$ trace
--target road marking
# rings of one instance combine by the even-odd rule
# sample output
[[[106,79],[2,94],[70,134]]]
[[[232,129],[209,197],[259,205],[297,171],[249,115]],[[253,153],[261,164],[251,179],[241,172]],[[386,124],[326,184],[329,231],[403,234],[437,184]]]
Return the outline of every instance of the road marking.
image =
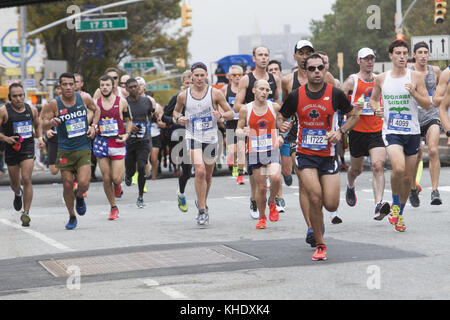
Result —
[[[160,291],[164,294],[168,296],[173,299],[183,299],[188,300],[189,298],[182,293],[168,286],[161,286],[157,281],[150,279],[145,279],[141,280],[144,284],[150,287],[156,287],[156,289]]]
[[[47,244],[60,250],[66,252],[71,252],[75,251],[74,249],[70,248],[63,244],[58,242],[55,240],[50,238],[43,234],[38,232],[31,229],[27,229],[18,224],[5,219],[0,219],[0,222],[7,226],[12,227],[19,230],[24,232],[42,241]]]

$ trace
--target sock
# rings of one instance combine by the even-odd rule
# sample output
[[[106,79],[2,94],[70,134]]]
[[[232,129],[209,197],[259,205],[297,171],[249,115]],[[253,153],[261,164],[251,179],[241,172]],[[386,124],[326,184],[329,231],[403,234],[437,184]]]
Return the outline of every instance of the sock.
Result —
[[[313,228],[311,227],[312,228],[308,228],[307,233],[313,233]]]
[[[399,216],[403,215],[403,212],[406,204],[401,204],[400,207],[399,215],[401,215]]]
[[[185,197],[184,193],[179,192],[179,197],[182,199],[186,198]]]
[[[243,176],[244,172],[242,169],[238,169],[238,174],[239,176]]]
[[[392,205],[396,205],[399,206],[401,205],[400,200],[400,195],[393,195],[393,201]]]

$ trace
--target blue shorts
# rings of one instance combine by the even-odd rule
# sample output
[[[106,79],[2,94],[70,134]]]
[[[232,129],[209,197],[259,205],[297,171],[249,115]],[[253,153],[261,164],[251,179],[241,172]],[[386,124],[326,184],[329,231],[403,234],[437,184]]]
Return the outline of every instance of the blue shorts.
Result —
[[[386,147],[393,145],[399,145],[403,147],[403,151],[406,156],[410,156],[414,155],[418,153],[420,149],[420,134],[414,135],[404,135],[392,134],[383,135],[383,140]]]
[[[309,168],[318,170],[319,177],[325,175],[333,175],[339,173],[339,166],[337,160],[333,157],[325,157],[308,155],[297,153],[296,161],[297,169],[301,170]]]
[[[280,149],[281,156],[290,157],[290,144],[288,143],[284,143]]]
[[[263,166],[268,165],[272,163],[280,163],[280,154],[278,150],[270,150],[272,151],[262,152],[254,152],[247,154],[247,170],[249,175],[252,175],[254,169],[255,170],[260,168]]]

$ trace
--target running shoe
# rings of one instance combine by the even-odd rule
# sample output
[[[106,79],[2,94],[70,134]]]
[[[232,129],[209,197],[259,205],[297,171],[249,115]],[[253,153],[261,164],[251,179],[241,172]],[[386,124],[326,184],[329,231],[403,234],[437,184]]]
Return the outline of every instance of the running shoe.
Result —
[[[197,200],[195,200],[195,205],[198,210],[200,210],[199,205]],[[206,206],[206,211],[210,210],[209,209],[207,205]]]
[[[238,167],[236,166],[232,166],[232,176],[234,177],[238,177]]]
[[[399,232],[404,232],[406,231],[406,227],[404,223],[404,219],[402,214],[401,216],[398,217],[398,221],[396,225],[395,226],[395,230]]]
[[[266,217],[262,217],[264,218],[260,218],[256,226],[256,229],[266,229]]]
[[[250,199],[250,215],[252,218],[253,219],[259,219],[259,214],[256,202],[255,200]]]
[[[316,247],[316,244],[314,232],[312,228],[308,228],[308,229],[305,241],[306,241],[306,243],[310,244],[311,247]]]
[[[333,224],[339,224],[343,222],[341,217],[339,215],[337,211],[335,212],[330,212],[331,222]]]
[[[14,194],[14,199],[13,204],[14,208],[16,211],[20,211],[22,208],[22,206],[23,190],[24,189],[20,188],[20,195]]]
[[[416,189],[412,189],[409,196],[409,200],[412,206],[416,208],[420,206],[419,192],[417,188]]]
[[[200,225],[204,225],[209,223],[209,215],[206,209],[200,209],[198,213],[197,220],[197,224]]]
[[[381,202],[377,204],[375,210],[375,215],[374,220],[380,221],[384,219],[390,212],[391,209],[389,203],[387,202]]]
[[[283,177],[284,181],[287,186],[291,186],[293,182],[292,174],[291,176],[290,174],[286,176],[284,174]]]
[[[285,200],[282,198],[275,198],[276,207],[279,213],[284,213],[285,211]]]
[[[86,204],[84,198],[76,198],[77,190],[74,191],[75,197],[75,201],[76,203],[75,208],[77,213],[81,216],[85,215],[87,209]]]
[[[28,227],[30,226],[30,222],[31,220],[29,216],[29,213],[24,211],[23,211],[20,220],[21,218],[22,223],[22,227]]]
[[[143,191],[145,193],[147,193],[147,187],[145,183]]]
[[[179,192],[177,192],[178,203],[178,207],[180,211],[185,212],[187,212],[188,211],[186,198],[185,197],[181,198]]]
[[[391,223],[391,225],[397,225],[399,218],[400,207],[398,205],[394,205],[391,207],[391,211],[388,218],[389,223]]]
[[[442,201],[440,197],[439,191],[437,189],[433,191],[432,190],[431,197],[431,205],[442,205]]]
[[[136,204],[139,209],[141,209],[145,207],[145,202],[144,204],[143,198],[139,197],[138,198]]]
[[[347,187],[346,196],[346,200],[347,204],[351,207],[353,207],[356,205],[357,199],[355,192],[355,188],[350,188],[348,185]]]
[[[115,197],[117,198],[121,198],[123,194],[123,192],[122,188],[120,184],[119,185],[115,185],[114,183],[114,189]]]
[[[135,185],[138,183],[138,172],[137,172],[133,175],[132,180],[132,184]]]
[[[76,228],[77,226],[77,221],[76,217],[70,217],[69,221],[66,225],[65,228],[68,230],[72,230]]]
[[[132,182],[132,179],[128,177],[125,177],[125,182],[126,186],[131,186]]]
[[[315,261],[322,261],[327,260],[327,254],[326,245],[324,244],[318,244],[316,248],[316,250],[312,257],[312,260]]]
[[[417,188],[419,194],[422,190],[422,188],[420,184],[416,184],[416,188]]]
[[[347,168],[346,167],[345,161],[344,163],[343,161],[340,167],[340,171],[343,172],[345,172]]]
[[[110,214],[108,219],[111,221],[115,220],[117,219],[119,214],[119,210],[118,210],[117,206],[115,206],[111,208]]]
[[[244,185],[245,183],[244,179],[242,175],[238,175],[237,178],[236,182],[237,182],[238,185]]]
[[[272,222],[277,222],[279,219],[279,213],[277,209],[276,205],[273,201],[273,203],[269,203],[270,212],[269,215],[269,220]]]

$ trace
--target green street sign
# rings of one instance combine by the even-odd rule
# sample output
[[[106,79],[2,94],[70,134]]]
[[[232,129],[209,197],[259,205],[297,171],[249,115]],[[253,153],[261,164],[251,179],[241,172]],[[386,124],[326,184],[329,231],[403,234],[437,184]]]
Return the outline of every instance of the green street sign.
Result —
[[[125,69],[146,69],[154,67],[154,62],[150,61],[146,62],[133,62],[125,63],[124,66]]]
[[[169,90],[170,88],[170,84],[163,84],[161,85],[153,85],[155,86],[149,85],[147,86],[147,90],[150,91],[158,91]]]
[[[7,52],[10,53],[19,53],[20,49],[20,47],[16,46],[18,47],[4,47],[6,46],[2,47],[2,52],[7,53]]]
[[[78,21],[76,24],[76,32],[80,32],[108,31],[123,30],[128,28],[127,24],[127,20],[126,16],[121,18],[109,18],[93,19]]]

